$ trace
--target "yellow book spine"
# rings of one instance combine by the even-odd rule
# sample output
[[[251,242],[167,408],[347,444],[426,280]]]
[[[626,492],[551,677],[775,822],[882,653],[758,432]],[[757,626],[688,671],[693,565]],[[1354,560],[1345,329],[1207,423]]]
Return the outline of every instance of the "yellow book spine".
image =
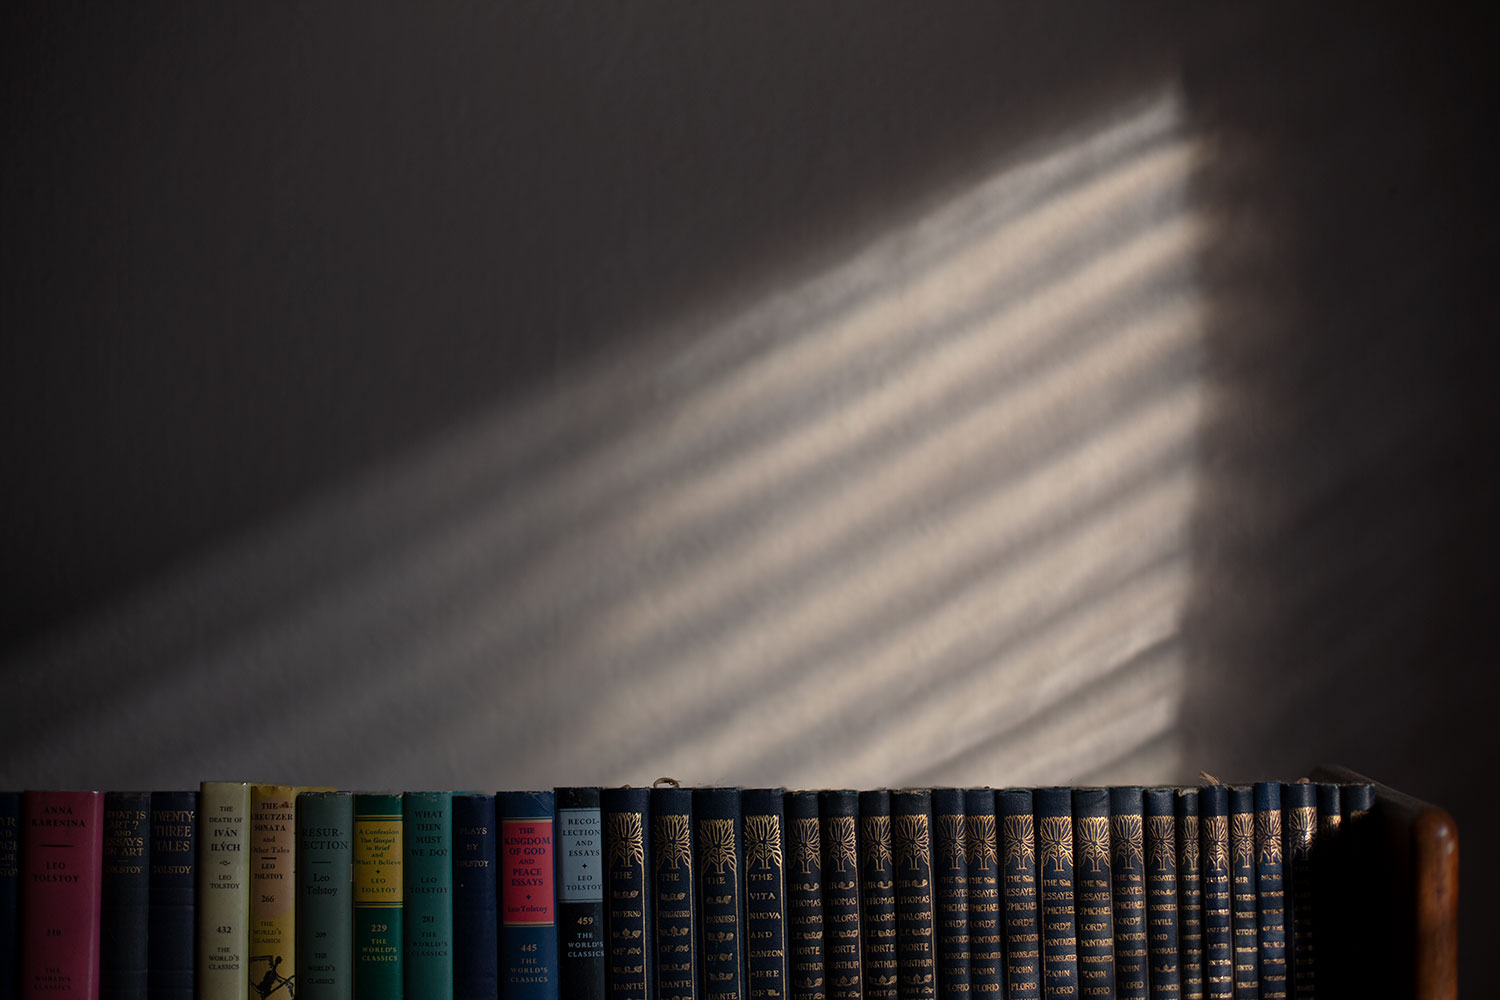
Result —
[[[248,984],[251,996],[295,996],[296,959],[295,948],[295,799],[300,792],[331,789],[271,784],[251,785],[250,872]]]

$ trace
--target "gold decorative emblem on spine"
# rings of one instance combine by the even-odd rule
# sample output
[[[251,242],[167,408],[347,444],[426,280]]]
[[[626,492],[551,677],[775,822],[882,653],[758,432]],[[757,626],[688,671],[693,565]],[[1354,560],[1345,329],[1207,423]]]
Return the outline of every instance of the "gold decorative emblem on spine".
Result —
[[[925,814],[896,816],[895,831],[895,841],[896,853],[907,866],[909,871],[915,872],[921,869],[925,863],[930,867],[930,853],[931,849],[928,818]]]
[[[656,866],[658,870],[678,870],[684,866],[691,872],[691,833],[688,815],[680,814],[668,814],[655,817],[654,827]]]
[[[750,816],[745,819],[746,858],[747,868],[758,867],[769,869],[781,870],[783,862],[781,835],[781,824],[774,814]]]
[[[1279,810],[1262,810],[1256,814],[1257,837],[1260,861],[1264,864],[1279,864],[1282,860],[1281,827],[1281,815]]]
[[[995,817],[987,814],[966,817],[968,860],[972,863],[976,863],[982,866],[991,866],[997,863],[997,835]]]
[[[1183,817],[1180,841],[1181,861],[1181,867],[1186,871],[1197,872],[1200,862],[1200,856],[1199,817],[1190,815]]]
[[[849,816],[836,816],[828,818],[826,826],[831,865],[836,873],[844,874],[857,867],[857,838],[854,818]]]
[[[715,874],[722,876],[726,867],[732,872],[737,872],[735,822],[731,819],[704,819],[699,821],[699,835],[701,854],[701,863],[704,869],[713,868]]]
[[[868,816],[863,818],[863,841],[862,845],[865,863],[876,871],[882,871],[891,864],[891,828],[889,816]]]
[[[818,818],[798,818],[793,822],[792,833],[794,854],[799,864],[802,876],[810,876],[820,868],[821,845]]]
[[[1152,816],[1147,818],[1150,835],[1148,839],[1151,863],[1156,864],[1162,872],[1176,869],[1174,818],[1169,816]]]
[[[1109,823],[1106,817],[1097,816],[1077,818],[1077,837],[1081,861],[1090,866],[1090,871],[1096,874],[1100,872],[1100,866],[1108,864],[1110,856],[1110,846]]]
[[[1073,862],[1072,824],[1071,817],[1044,817],[1041,821],[1038,833],[1040,864],[1043,869],[1050,860],[1054,865],[1054,871],[1061,872],[1065,864],[1071,867]]]
[[[1227,871],[1229,864],[1229,828],[1227,816],[1211,816],[1204,819],[1204,837],[1208,843],[1207,863],[1216,872]]]
[[[1017,866],[1033,867],[1036,863],[1033,818],[1028,815],[1006,816],[1003,823],[1005,861],[1007,868],[1013,864]]]
[[[1335,833],[1341,828],[1341,815],[1335,813],[1321,815],[1319,819],[1320,832],[1327,836]]]
[[[1116,865],[1125,870],[1133,870],[1136,865],[1143,865],[1143,832],[1142,817],[1135,815],[1120,815],[1111,818],[1113,853]]]
[[[1316,808],[1312,806],[1293,807],[1291,811],[1289,834],[1294,858],[1304,860],[1310,856],[1317,831],[1317,819]]]
[[[937,840],[941,857],[945,860],[948,870],[960,870],[966,867],[970,853],[967,837],[966,821],[964,815],[948,814],[936,817]]]
[[[1237,814],[1232,817],[1231,834],[1234,862],[1236,866],[1253,866],[1255,858],[1255,826],[1253,817],[1248,814]]]
[[[644,867],[643,825],[641,813],[613,812],[609,818],[610,850],[610,865],[625,867],[636,865]]]

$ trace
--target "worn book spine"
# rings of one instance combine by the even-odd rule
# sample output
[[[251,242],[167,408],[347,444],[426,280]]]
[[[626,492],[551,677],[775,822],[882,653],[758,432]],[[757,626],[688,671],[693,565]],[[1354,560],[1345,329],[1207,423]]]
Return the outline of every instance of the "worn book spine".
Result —
[[[967,916],[971,994],[995,1000],[1004,995],[1004,929],[1001,918],[999,852],[999,837],[995,809],[995,793],[990,787],[965,790],[964,801],[968,855],[967,884]]]
[[[22,1000],[97,1000],[99,993],[101,873],[103,842],[103,794],[89,791],[26,791],[22,800],[21,977],[19,994]]]
[[[116,791],[104,795],[100,939],[100,1000],[146,1000],[148,971],[151,822],[151,793]]]
[[[1074,836],[1072,820],[1071,790],[1067,788],[1044,788],[1033,791],[1036,827],[1043,966],[1043,991],[1048,1000],[1076,997],[1078,992],[1077,940],[1074,907]]]
[[[497,831],[496,797],[491,794],[459,792],[453,795],[453,855],[452,872],[454,1000],[498,1000]]]
[[[150,1000],[194,1000],[196,922],[195,917],[196,864],[198,825],[198,791],[158,791],[151,794],[150,894],[148,940],[148,993]]]
[[[20,930],[20,853],[21,793],[13,792],[0,792],[0,1000],[14,1000],[17,993],[20,958],[18,950]]]
[[[1175,800],[1178,872],[1178,902],[1181,972],[1181,990],[1184,1000],[1202,1000],[1205,996],[1203,950],[1202,881],[1200,843],[1200,794],[1197,788],[1184,788],[1177,791]]]
[[[1042,994],[1041,979],[1042,961],[1033,794],[1028,789],[1000,790],[996,797],[996,813],[1000,828],[1002,887],[1002,916],[1005,938],[1005,992],[1009,1000],[1039,1000]]]
[[[402,847],[403,855],[403,979],[406,996],[451,996],[453,990],[452,793],[444,791],[416,791],[403,795]],[[550,842],[550,816],[547,833]]]
[[[790,994],[793,1000],[827,1000],[824,961],[825,926],[822,899],[822,853],[818,793],[810,791],[788,792],[784,801],[788,854],[786,934],[789,954]]]
[[[781,788],[745,789],[742,794],[745,870],[745,941],[748,994],[751,1000],[787,1000],[790,976],[787,942],[787,894],[784,846],[786,842],[784,805],[785,791]]]
[[[972,992],[971,967],[971,931],[969,921],[969,860],[972,851],[969,843],[964,790],[956,788],[937,788],[932,791],[932,856],[937,969],[940,995],[946,998],[967,998]]]
[[[697,889],[694,871],[696,862],[693,829],[693,790],[685,788],[664,786],[651,789],[651,820],[653,845],[654,936],[656,944],[656,995],[659,1000],[691,1000],[696,997],[699,986]]]
[[[860,878],[861,920],[864,937],[863,964],[864,997],[868,1000],[899,1000],[899,962],[896,944],[895,891],[889,790],[872,790],[859,792],[860,834]]]
[[[1116,991],[1120,1000],[1146,1000],[1149,994],[1149,959],[1146,894],[1146,870],[1143,809],[1144,793],[1140,785],[1110,788],[1112,869],[1112,896],[1115,936]]]
[[[245,782],[207,781],[200,785],[199,881],[196,913],[197,927],[197,989],[200,1000],[249,1000],[249,948],[250,786]]]
[[[1231,916],[1231,871],[1228,792],[1222,785],[1208,785],[1199,790],[1202,885],[1205,996],[1213,1000],[1232,1000],[1235,993],[1235,970]]]
[[[895,883],[899,991],[902,1000],[936,1000],[938,994],[932,843],[931,792],[924,789],[904,789],[891,794],[892,845]]]
[[[355,996],[361,1000],[403,1000],[404,908],[403,802],[400,793],[356,793],[354,801],[353,935]]]
[[[295,914],[295,797],[301,789],[289,785],[256,784],[251,787],[250,840],[249,954],[247,964],[247,980],[251,995],[270,997],[279,989],[293,995],[296,985]]]
[[[296,799],[297,835],[296,868],[297,905],[296,928],[300,970],[295,990],[299,1000],[350,1000],[353,996],[353,955],[351,934],[353,919],[353,794],[348,792],[302,792]]]
[[[1255,816],[1253,790],[1250,786],[1234,786],[1229,789],[1231,872],[1231,907],[1236,1000],[1259,1000],[1258,891],[1256,860]]]
[[[558,964],[554,849],[555,803],[552,791],[508,791],[497,794],[497,811],[500,823],[499,864],[499,890],[502,913],[500,925],[500,969],[502,990],[507,1000],[555,1000],[560,996]]]
[[[1282,811],[1285,869],[1291,900],[1287,930],[1291,953],[1292,995],[1307,1000],[1316,996],[1315,876],[1314,859],[1318,832],[1316,794],[1316,786],[1306,780],[1284,785],[1282,789]]]
[[[694,791],[695,841],[699,893],[700,953],[704,1000],[740,1000],[747,995],[744,938],[744,914],[742,812],[740,792],[737,788],[701,788]]]
[[[828,1000],[860,1000],[863,996],[862,933],[862,910],[859,892],[860,870],[858,835],[859,808],[858,793],[852,790],[826,790],[819,793],[820,834],[822,855],[822,890],[824,941],[824,976]]]
[[[600,790],[595,787],[562,787],[554,790],[557,815],[555,832],[557,847],[556,879],[558,911],[559,975],[561,994],[571,1000],[603,1000],[606,991],[605,836],[600,807]]]
[[[1115,997],[1114,934],[1112,899],[1112,871],[1109,792],[1102,788],[1074,789],[1072,797],[1075,844],[1075,907],[1076,911],[1079,994],[1091,1000],[1111,1000]]]
[[[1256,824],[1256,838],[1259,936],[1260,994],[1264,1000],[1288,1000],[1288,980],[1283,843],[1281,825],[1281,783],[1268,781],[1256,783],[1253,790]]]
[[[614,788],[601,791],[601,806],[605,832],[607,923],[607,987],[610,1000],[654,1000],[654,904],[648,859],[653,856],[650,823],[650,788]]]

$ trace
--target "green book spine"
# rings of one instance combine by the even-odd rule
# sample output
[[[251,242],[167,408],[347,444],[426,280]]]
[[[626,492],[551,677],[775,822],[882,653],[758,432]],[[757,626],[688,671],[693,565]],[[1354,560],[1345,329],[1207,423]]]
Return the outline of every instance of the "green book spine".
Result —
[[[401,794],[357,793],[354,804],[354,863],[353,930],[355,995],[362,1000],[403,1000],[403,804]]]
[[[249,1000],[248,962],[249,844],[250,785],[242,782],[206,781],[200,787],[200,834],[198,842],[197,971],[196,984],[200,1000]]]
[[[352,950],[352,927],[353,795],[347,792],[307,792],[297,797],[297,903],[296,926],[300,971],[296,988],[299,1000],[351,1000],[353,993]]]
[[[410,792],[405,795],[403,832],[404,856],[404,982],[407,997],[452,997],[454,982],[452,884],[452,795],[448,792]]]

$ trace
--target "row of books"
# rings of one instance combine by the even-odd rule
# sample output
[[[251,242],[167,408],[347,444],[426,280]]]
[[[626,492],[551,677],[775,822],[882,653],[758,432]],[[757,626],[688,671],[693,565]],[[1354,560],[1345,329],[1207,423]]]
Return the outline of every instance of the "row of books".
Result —
[[[1235,787],[839,790],[700,788],[560,788],[553,791],[368,793],[209,781],[196,792],[0,792],[0,971],[0,997],[341,1000],[546,998],[634,1000],[935,1000],[939,998],[1262,998],[1340,996],[1351,982],[1331,975],[1359,946],[1347,928],[1374,794],[1371,786],[1265,782]]]

